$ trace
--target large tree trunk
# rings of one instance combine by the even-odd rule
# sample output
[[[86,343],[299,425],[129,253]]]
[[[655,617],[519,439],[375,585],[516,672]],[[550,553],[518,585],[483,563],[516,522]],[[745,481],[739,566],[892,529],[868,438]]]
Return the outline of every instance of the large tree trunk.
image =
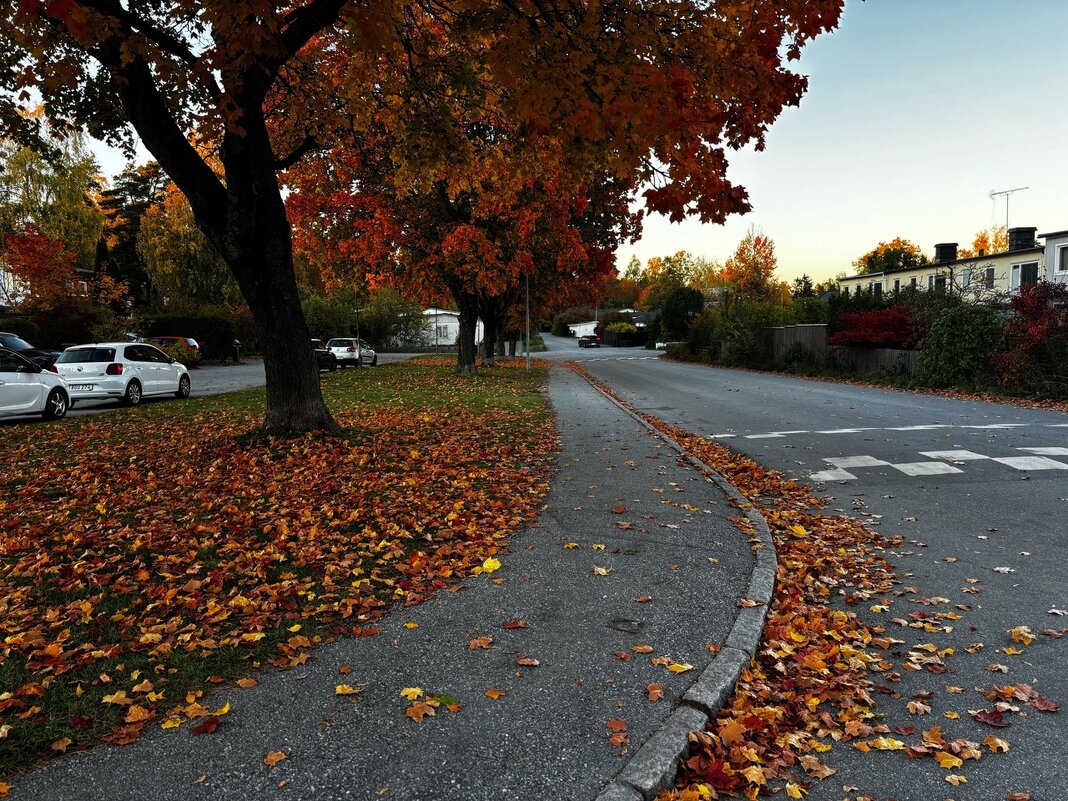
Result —
[[[496,358],[499,333],[499,313],[501,302],[499,298],[482,298],[479,305],[481,318],[483,323],[483,334],[484,348],[482,362],[483,367],[497,368]]]
[[[476,296],[462,291],[454,290],[453,295],[460,312],[458,350],[457,373],[463,375],[471,375],[476,374],[476,338],[478,315],[478,302]]]

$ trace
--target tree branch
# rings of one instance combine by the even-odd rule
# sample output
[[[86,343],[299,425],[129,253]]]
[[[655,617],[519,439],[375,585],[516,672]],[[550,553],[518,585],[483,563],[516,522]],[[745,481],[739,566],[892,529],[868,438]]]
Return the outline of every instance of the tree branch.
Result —
[[[298,162],[305,154],[319,148],[320,144],[314,136],[307,135],[302,142],[285,157],[276,159],[273,166],[277,170],[284,170]]]

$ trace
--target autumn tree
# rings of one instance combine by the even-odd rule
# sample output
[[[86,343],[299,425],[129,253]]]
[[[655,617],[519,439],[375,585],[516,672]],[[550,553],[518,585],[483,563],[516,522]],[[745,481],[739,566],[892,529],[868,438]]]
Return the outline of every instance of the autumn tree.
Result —
[[[774,272],[777,267],[777,258],[774,251],[774,241],[756,227],[750,227],[745,237],[741,240],[732,256],[726,260],[723,270],[723,279],[741,296],[757,299],[774,300],[781,299],[782,290],[774,279]]]
[[[921,266],[928,263],[928,258],[922,252],[918,246],[907,240],[898,237],[888,242],[881,242],[874,248],[857,259],[854,264],[860,274],[865,274],[899,270]]]
[[[685,251],[679,251],[667,257],[654,257],[648,260],[643,271],[643,290],[636,306],[643,310],[654,311],[662,309],[668,297],[676,290],[686,286],[693,276],[696,262],[692,254]]]
[[[804,43],[837,24],[843,0],[724,0],[711,7],[696,0],[674,0],[652,6],[642,0],[562,4],[383,0],[369,5],[345,0],[308,0],[278,5],[244,0],[147,0],[132,7],[94,0],[8,1],[0,28],[0,47],[17,69],[3,72],[0,124],[18,123],[11,111],[25,89],[41,92],[48,115],[87,125],[95,136],[129,141],[129,124],[190,202],[198,226],[226,260],[261,330],[267,385],[266,428],[282,431],[337,429],[322,400],[294,275],[290,231],[276,174],[316,147],[331,146],[322,135],[337,128],[322,119],[345,109],[356,127],[369,123],[382,108],[419,107],[422,113],[411,115],[395,157],[412,183],[429,182],[441,165],[465,162],[464,142],[433,92],[389,94],[386,107],[375,96],[384,88],[376,65],[389,63],[416,74],[422,67],[408,21],[447,32],[455,85],[465,80],[484,115],[509,119],[525,139],[561,129],[584,164],[644,186],[646,206],[679,221],[691,213],[710,223],[749,209],[745,191],[726,180],[726,148],[763,147],[766,129],[785,106],[798,104],[807,79],[783,67],[783,60],[797,60]],[[343,50],[350,56],[340,91],[317,92],[317,79]],[[216,146],[225,174],[217,177],[189,139],[193,133]],[[267,119],[277,114],[288,123],[272,130]]]
[[[723,266],[718,260],[698,257],[694,261],[694,267],[688,283],[693,288],[704,291],[724,286],[726,281],[723,275]]]
[[[107,248],[107,259],[111,266],[114,277],[129,284],[140,302],[147,303],[149,277],[138,250],[138,242],[142,218],[151,206],[163,201],[167,180],[156,161],[139,166],[128,164],[109,186],[100,193],[99,207],[104,216],[104,237]]]
[[[791,285],[791,295],[793,299],[816,297],[817,293],[816,286],[807,274],[804,274],[794,279]]]
[[[1005,252],[1008,251],[1007,227],[995,225],[977,232],[970,247],[960,249],[957,254],[960,259]]]

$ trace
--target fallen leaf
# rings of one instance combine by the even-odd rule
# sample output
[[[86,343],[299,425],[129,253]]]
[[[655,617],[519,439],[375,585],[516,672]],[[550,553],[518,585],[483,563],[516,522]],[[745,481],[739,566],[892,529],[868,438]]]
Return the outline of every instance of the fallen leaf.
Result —
[[[431,705],[423,701],[416,701],[406,710],[405,715],[417,723],[421,723],[425,716],[435,716],[435,710]]]
[[[666,666],[668,670],[674,673],[684,673],[693,670],[693,665],[686,663],[673,663]]]
[[[653,597],[648,595],[637,596],[634,600],[637,603],[646,603],[654,599]]]
[[[483,636],[472,639],[468,644],[468,650],[490,649],[493,643],[492,637],[488,636]]]
[[[994,710],[981,710],[970,713],[972,717],[981,722],[994,727],[1007,727],[1011,724],[1005,720],[1003,715],[1000,711]]]
[[[534,658],[528,657],[520,657],[515,660],[517,665],[522,666],[539,666],[540,664],[539,660]]]
[[[340,696],[346,696],[360,693],[362,690],[353,687],[347,684],[340,684],[335,686],[335,695]]]
[[[69,737],[65,737],[58,739],[51,744],[51,749],[60,753],[65,753],[68,747],[73,744],[73,740]]]
[[[662,699],[664,694],[662,686],[660,684],[652,683],[646,686],[647,697],[649,701],[657,701]]]
[[[507,695],[506,691],[498,689],[490,689],[485,691],[485,695],[495,701],[502,697]]]
[[[498,559],[490,557],[484,561],[481,566],[481,571],[484,573],[491,573],[499,569],[502,563]]]
[[[613,507],[611,511],[616,514],[622,514],[627,511],[627,507],[624,505],[618,505]]]
[[[407,687],[400,690],[400,695],[409,701],[415,701],[423,696],[423,692],[422,688],[416,687]]]
[[[967,783],[967,779],[963,775],[955,774],[951,774],[944,777],[946,782],[950,783],[955,786],[959,786],[963,784]]]
[[[934,757],[939,766],[947,770],[959,767],[963,765],[963,761],[959,758],[947,752],[936,752]]]
[[[197,725],[192,727],[192,731],[194,734],[201,735],[210,734],[216,731],[220,724],[220,718],[216,716],[210,716],[203,719],[203,721]]]
[[[528,624],[524,621],[520,619],[513,619],[502,622],[502,627],[506,629],[524,629],[528,627]]]
[[[268,767],[272,767],[287,758],[286,752],[280,751],[272,751],[266,755],[263,761]]]
[[[594,575],[602,576],[606,576],[610,574],[613,570],[612,568],[606,568],[598,566],[595,566],[591,569]]]
[[[642,654],[650,653],[654,650],[653,646],[646,644],[639,644],[631,647],[631,651]]]
[[[241,678],[236,681],[236,684],[240,687],[244,689],[249,689],[258,686],[259,683],[257,679],[251,678]]]
[[[981,742],[988,747],[991,752],[995,753],[1000,752],[1004,753],[1010,751],[1010,744],[1005,740],[992,735],[989,735]]]

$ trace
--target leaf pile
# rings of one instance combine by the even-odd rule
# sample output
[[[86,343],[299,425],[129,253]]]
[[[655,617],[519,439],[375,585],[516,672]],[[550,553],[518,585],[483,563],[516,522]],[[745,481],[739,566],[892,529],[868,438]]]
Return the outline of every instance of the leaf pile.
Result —
[[[778,559],[775,593],[756,658],[742,672],[729,703],[704,732],[691,733],[691,747],[682,762],[676,788],[659,795],[661,801],[744,796],[748,798],[784,791],[788,798],[803,798],[812,782],[837,772],[818,757],[838,743],[850,743],[857,751],[902,750],[912,759],[930,759],[943,769],[955,769],[988,753],[1005,753],[1010,743],[992,735],[979,744],[963,738],[947,739],[938,725],[927,727],[912,744],[888,735],[915,736],[917,727],[899,727],[892,732],[876,709],[877,694],[895,695],[887,683],[899,681],[888,654],[904,641],[888,636],[885,626],[869,624],[843,606],[872,603],[872,612],[887,612],[885,597],[916,593],[916,588],[902,588],[883,551],[904,541],[877,535],[856,518],[819,512],[826,500],[812,495],[809,489],[726,448],[638,412],[646,420],[724,476],[761,512],[770,527]],[[1054,713],[1059,707],[1025,684],[992,686],[982,694],[992,709],[968,710],[972,718],[993,727],[1007,726],[1009,714],[1026,714],[1026,707]],[[946,673],[944,658],[953,653],[928,643],[913,646],[901,666],[906,670]],[[891,622],[924,633],[940,632],[962,616],[952,611],[915,611]],[[1013,642],[1026,647],[1036,640],[1029,628],[1020,625],[1006,633]],[[906,706],[912,715],[931,714],[927,693],[918,693]],[[627,407],[627,403],[577,365],[570,366]],[[736,517],[734,523],[752,538],[753,526],[747,518]],[[929,606],[950,602],[945,598],[916,598],[915,602]],[[957,785],[967,782],[963,775],[948,774],[945,781]],[[947,711],[950,720],[961,716]]]
[[[255,433],[262,416],[262,391],[149,407],[68,421],[58,426],[10,427],[0,431],[0,711],[0,775],[52,750],[53,741],[79,746],[105,736],[118,743],[133,742],[146,722],[160,715],[171,728],[188,719],[215,716],[196,702],[200,688],[249,669],[249,658],[289,667],[307,660],[309,648],[336,635],[373,635],[373,622],[392,601],[414,605],[452,580],[482,571],[508,534],[531,522],[544,498],[555,431],[537,390],[543,371],[500,370],[462,380],[443,367],[398,366],[330,375],[323,391],[345,433],[342,438],[267,439]]]

